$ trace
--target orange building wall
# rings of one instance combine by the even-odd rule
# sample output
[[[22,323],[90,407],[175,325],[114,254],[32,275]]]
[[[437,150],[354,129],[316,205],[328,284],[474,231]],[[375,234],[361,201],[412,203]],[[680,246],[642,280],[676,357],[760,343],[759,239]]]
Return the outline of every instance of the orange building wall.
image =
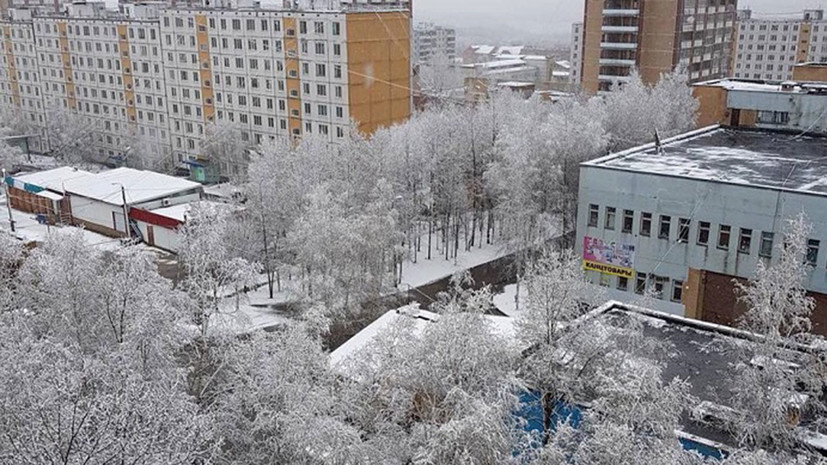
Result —
[[[704,127],[717,124],[725,125],[729,124],[729,113],[727,107],[727,93],[726,89],[716,86],[703,86],[697,85],[692,88],[694,97],[698,100],[699,104],[698,113],[698,127]]]
[[[827,63],[814,63],[812,64],[802,64],[794,66],[793,69],[792,80],[797,81],[820,82],[827,82]]]
[[[604,0],[586,0],[584,19],[583,48],[581,64],[581,89],[588,94],[596,94],[599,87],[599,83],[598,76],[599,72],[600,46],[602,35],[601,29],[603,20],[602,16]]]
[[[395,11],[391,12],[350,13],[346,15],[348,88],[350,115],[356,122],[357,128],[361,133],[369,135],[374,133],[377,129],[406,121],[410,117],[411,107],[410,14],[406,11]]]

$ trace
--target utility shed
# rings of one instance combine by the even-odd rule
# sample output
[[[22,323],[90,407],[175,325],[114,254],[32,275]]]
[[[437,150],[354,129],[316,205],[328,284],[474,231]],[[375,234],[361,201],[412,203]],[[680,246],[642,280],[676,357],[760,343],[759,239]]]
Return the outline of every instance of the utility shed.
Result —
[[[128,168],[119,168],[94,175],[93,179],[82,179],[65,182],[65,189],[70,195],[70,202],[74,223],[100,233],[115,237],[126,236],[124,212],[132,208],[149,210],[192,202],[200,199],[203,191],[200,184],[183,179],[149,171],[145,171]]]
[[[178,229],[187,222],[187,218],[191,216],[191,212],[195,205],[212,207],[228,214],[236,208],[225,203],[202,200],[194,202],[184,203],[152,210],[133,207],[129,210],[129,218],[137,228],[143,241],[147,244],[167,251],[177,253],[181,244]]]
[[[16,210],[41,215],[52,224],[59,223],[71,223],[71,211],[70,202],[64,191],[65,183],[74,181],[79,182],[93,178],[95,174],[70,167],[61,167],[55,169],[38,172],[6,177],[4,181],[8,187],[10,206]]]

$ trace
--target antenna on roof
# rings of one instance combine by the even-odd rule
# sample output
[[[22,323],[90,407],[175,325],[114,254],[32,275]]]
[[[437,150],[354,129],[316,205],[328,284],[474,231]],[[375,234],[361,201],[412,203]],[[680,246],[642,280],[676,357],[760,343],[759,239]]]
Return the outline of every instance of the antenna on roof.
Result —
[[[656,128],[654,132],[654,141],[656,149],[656,153],[660,155],[660,154],[664,154],[658,129]]]

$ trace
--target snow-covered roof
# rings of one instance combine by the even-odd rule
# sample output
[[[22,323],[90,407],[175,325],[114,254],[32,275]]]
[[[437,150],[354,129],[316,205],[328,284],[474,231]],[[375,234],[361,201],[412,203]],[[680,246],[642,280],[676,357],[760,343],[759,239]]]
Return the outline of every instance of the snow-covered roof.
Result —
[[[220,184],[212,185],[204,187],[204,192],[206,195],[218,198],[225,198],[230,199],[236,195],[243,193],[243,190],[239,187],[231,183],[222,183]]]
[[[506,60],[499,60],[475,64],[465,65],[465,67],[475,68],[490,69],[497,69],[511,67],[517,67],[522,66],[526,63],[521,59],[508,59]]]
[[[518,67],[488,70],[482,76],[493,76],[513,73],[530,72],[536,72],[537,70],[536,68],[529,66],[522,66]]]
[[[518,81],[509,81],[505,82],[501,82],[497,84],[498,86],[505,87],[509,87],[513,88],[518,87],[533,87],[536,85],[532,82]]]
[[[713,87],[718,87],[723,88],[729,91],[744,91],[767,92],[782,92],[781,83],[777,82],[755,81],[732,79],[721,79],[719,80],[708,81],[696,84],[694,86]],[[796,92],[802,92],[796,83],[792,82],[788,84],[795,86],[793,90],[783,91],[787,93]]]
[[[81,182],[96,176],[92,173],[71,167],[60,167],[53,169],[23,175],[13,176],[15,180],[53,191],[62,192],[64,183],[75,181]]]
[[[409,319],[414,323],[412,331],[419,333],[425,329],[427,324],[433,323],[439,319],[439,314],[420,309],[418,302],[387,312],[365,328],[329,354],[329,362],[332,369],[340,375],[349,376],[357,376],[353,373],[354,363],[358,363],[358,358],[361,352],[371,345],[377,336],[381,335],[402,319]],[[513,318],[489,315],[485,315],[494,333],[509,341],[516,341],[516,331]]]
[[[497,49],[497,54],[520,55],[524,47],[525,46],[502,46]]]
[[[127,204],[135,204],[155,199],[167,197],[187,191],[201,188],[200,184],[181,178],[166,175],[150,171],[137,170],[124,167],[102,172],[89,177],[70,181],[65,183],[66,192],[114,205],[123,205],[121,186],[125,189]]]
[[[482,54],[486,55],[490,54],[494,51],[495,47],[494,46],[484,45],[472,45],[471,48],[478,54]]]
[[[190,212],[196,204],[203,205],[210,205],[220,209],[225,209],[229,211],[236,208],[225,203],[201,200],[196,202],[192,202],[151,210],[151,212],[157,215],[176,220],[183,223],[190,216]]]
[[[712,126],[663,141],[661,153],[652,143],[582,164],[602,168],[697,179],[701,181],[708,181],[800,191],[827,195],[827,161],[824,156],[827,152],[827,137],[797,137],[793,134],[770,131],[727,129]]]

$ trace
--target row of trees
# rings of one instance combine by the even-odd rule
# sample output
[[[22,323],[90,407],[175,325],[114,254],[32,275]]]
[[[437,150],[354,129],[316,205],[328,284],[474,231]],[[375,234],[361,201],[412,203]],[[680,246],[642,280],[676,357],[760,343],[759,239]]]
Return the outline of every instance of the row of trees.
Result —
[[[355,134],[332,146],[326,139],[307,135],[299,144],[277,141],[259,146],[251,157],[246,188],[246,222],[250,244],[246,257],[259,261],[269,277],[270,290],[278,290],[284,273],[301,277],[305,294],[313,299],[318,297],[333,314],[347,309],[389,285],[399,284],[405,260],[437,259],[456,260],[460,254],[495,242],[513,252],[541,244],[556,235],[573,229],[579,178],[578,164],[614,149],[651,141],[657,131],[664,137],[692,128],[697,105],[682,74],[669,75],[653,88],[637,79],[607,98],[577,99],[552,105],[537,98],[526,100],[513,93],[494,94],[490,100],[472,107],[443,102],[415,115],[407,123],[378,131],[368,140]]]
[[[517,340],[506,337],[484,315],[491,298],[487,290],[469,292],[460,278],[435,307],[441,318],[423,327],[407,317],[379,336],[342,371],[331,371],[320,340],[328,325],[317,311],[275,333],[256,333],[240,338],[204,324],[214,291],[198,282],[222,283],[221,256],[186,262],[193,277],[178,290],[158,274],[148,254],[130,247],[104,253],[85,244],[80,234],[58,235],[29,252],[10,239],[2,239],[0,277],[4,289],[0,319],[0,463],[262,464],[267,463],[581,464],[704,463],[698,455],[683,450],[674,434],[697,401],[690,393],[690,380],[665,379],[663,355],[671,348],[644,336],[642,321],[634,317],[583,320],[592,291],[570,251],[550,251],[531,261],[526,272],[526,309],[517,321]],[[801,218],[792,223],[780,262],[760,271],[740,292],[750,308],[741,323],[762,335],[736,355],[735,373],[727,386],[735,414],[725,426],[744,449],[731,454],[725,464],[807,463],[807,457],[795,457],[797,431],[790,419],[790,399],[803,399],[793,405],[803,416],[823,412],[824,364],[816,355],[799,360],[794,373],[777,361],[787,359],[792,343],[812,343],[807,324],[812,305],[802,288],[807,223]],[[516,411],[521,408],[520,393],[538,392],[547,426],[554,405],[590,401],[578,428],[566,423],[539,432],[526,431]]]

